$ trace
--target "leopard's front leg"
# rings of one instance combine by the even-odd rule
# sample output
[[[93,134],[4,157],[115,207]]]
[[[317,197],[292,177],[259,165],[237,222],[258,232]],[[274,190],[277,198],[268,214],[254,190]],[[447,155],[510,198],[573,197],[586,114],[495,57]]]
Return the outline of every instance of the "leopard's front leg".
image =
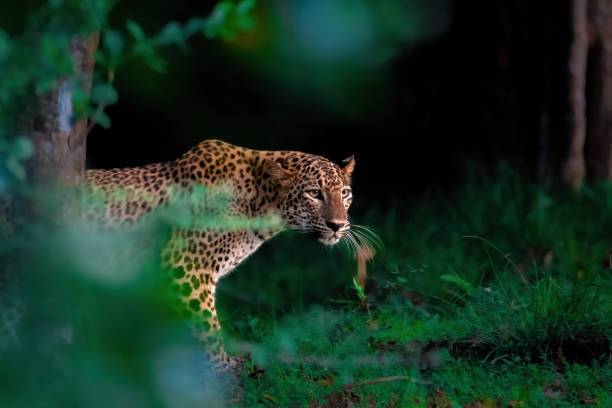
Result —
[[[224,348],[223,341],[220,330],[221,328],[215,305],[215,296],[217,282],[211,270],[193,270],[188,266],[181,266],[175,269],[175,287],[180,293],[181,314],[188,319],[188,323],[194,335],[203,346],[205,355],[216,370],[223,372],[239,372],[242,367],[242,360],[228,355]]]
[[[210,248],[217,241],[227,238],[227,234],[182,230],[176,232],[163,254],[163,258],[174,272],[172,278],[174,282],[173,286],[180,295],[180,313],[186,317],[195,337],[202,343],[205,355],[218,371],[232,372],[236,373],[240,371],[244,360],[229,356],[225,351],[220,331],[221,328],[215,305],[216,298],[215,294],[221,268],[219,256],[215,257],[214,251]]]
[[[191,278],[192,282],[201,279],[201,285],[194,285],[193,289],[190,295],[183,298],[185,304],[193,313],[191,320],[190,325],[195,336],[202,344],[204,348],[204,352],[216,369],[220,371],[231,371],[236,372],[241,369],[241,359],[229,356],[225,350],[222,337],[220,332],[221,328],[215,305],[215,295],[217,282],[213,278],[212,272],[208,270],[194,272],[194,277]]]

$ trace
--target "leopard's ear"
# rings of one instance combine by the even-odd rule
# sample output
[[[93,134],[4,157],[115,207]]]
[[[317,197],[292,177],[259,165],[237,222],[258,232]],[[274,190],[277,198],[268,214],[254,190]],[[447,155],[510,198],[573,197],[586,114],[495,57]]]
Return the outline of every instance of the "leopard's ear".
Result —
[[[280,186],[284,188],[289,187],[292,183],[296,174],[285,169],[278,163],[274,160],[270,159],[264,159],[264,169],[276,183]]]
[[[350,157],[342,161],[342,163],[341,167],[345,180],[346,183],[349,184],[351,183],[352,176],[355,166],[355,160],[354,155],[351,155]]]

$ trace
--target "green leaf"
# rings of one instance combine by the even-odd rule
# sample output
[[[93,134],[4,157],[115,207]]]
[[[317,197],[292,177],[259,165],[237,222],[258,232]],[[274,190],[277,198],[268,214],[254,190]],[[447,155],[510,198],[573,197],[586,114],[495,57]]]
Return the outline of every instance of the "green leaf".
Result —
[[[67,46],[69,39],[66,35],[58,34],[56,35],[46,35],[41,38],[40,47],[40,52],[41,62],[44,66],[47,72],[48,76],[52,76],[56,77],[63,76],[70,76],[74,71],[73,60],[68,46]]]
[[[356,290],[358,298],[361,300],[365,299],[365,294],[363,288],[360,286],[355,277],[353,277],[353,280],[352,280],[355,291]]]
[[[171,22],[167,24],[153,40],[156,45],[167,45],[174,44],[183,45],[186,39],[184,31],[180,24],[176,22]]]
[[[256,4],[256,0],[241,0],[236,7],[236,14],[239,15],[248,15],[254,8]]]
[[[26,172],[24,167],[18,160],[13,157],[10,157],[6,159],[5,163],[6,167],[18,180],[23,181],[26,179]]]
[[[142,42],[135,45],[134,52],[136,55],[143,59],[146,65],[153,70],[160,73],[166,73],[166,64],[165,60],[161,57],[159,55],[151,44],[147,42]]]
[[[54,78],[43,78],[36,83],[35,90],[36,94],[41,95],[49,92],[55,89],[56,89],[57,85],[58,84],[56,79]]]
[[[96,103],[106,105],[110,105],[116,103],[118,99],[118,94],[114,87],[111,84],[106,83],[102,84],[95,85],[92,91],[92,100]]]
[[[184,29],[186,38],[187,37],[189,37],[196,33],[204,30],[206,25],[206,20],[198,17],[199,18],[193,18],[189,20],[186,24]]]
[[[72,98],[73,110],[77,119],[79,119],[88,116],[90,107],[89,103],[90,99],[88,94],[81,86],[77,86],[73,88]]]
[[[252,30],[255,26],[255,21],[251,16],[247,15],[243,16],[240,16],[236,18],[235,22],[235,26],[239,29],[246,32]]]
[[[145,40],[145,36],[144,32],[138,23],[137,23],[132,20],[127,20],[126,25],[127,30],[128,30],[135,40],[139,41],[143,41]]]
[[[241,32],[248,31],[255,27],[255,19],[251,16],[256,4],[256,0],[243,0],[237,3],[233,1],[223,0],[215,7],[205,23],[204,32],[206,36],[210,38],[215,37],[221,37],[227,39],[232,39]]]
[[[214,37],[218,36],[224,27],[224,26],[229,19],[232,12],[235,6],[234,3],[226,0],[223,0],[216,5],[208,18],[207,17],[206,24],[204,30],[206,36],[210,37]]]
[[[113,30],[107,30],[104,36],[104,46],[108,54],[111,59],[118,59],[121,55],[123,51],[124,45],[123,37],[119,31]]]
[[[111,122],[110,118],[106,113],[102,111],[97,114],[94,118],[92,118],[95,122],[104,128],[107,129],[111,126]]]
[[[467,293],[471,292],[473,290],[473,286],[467,281],[455,273],[451,274],[445,274],[441,276],[440,277],[441,280],[451,283],[455,284]]]
[[[157,53],[153,52],[152,53],[143,55],[143,58],[148,67],[155,71],[159,73],[165,73],[167,64],[164,59],[160,57]]]
[[[18,160],[22,160],[27,158],[31,156],[33,152],[33,148],[31,143],[28,139],[23,137],[20,137],[15,140],[11,146],[9,153],[10,156]]]

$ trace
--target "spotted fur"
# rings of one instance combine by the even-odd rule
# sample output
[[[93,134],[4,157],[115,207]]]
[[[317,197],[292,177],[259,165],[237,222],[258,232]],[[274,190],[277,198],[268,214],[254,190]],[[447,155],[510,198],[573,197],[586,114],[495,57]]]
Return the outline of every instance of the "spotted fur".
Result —
[[[249,228],[227,231],[203,228],[176,229],[162,256],[173,272],[173,286],[180,294],[185,310],[197,317],[191,322],[196,335],[204,344],[207,354],[220,369],[234,369],[239,362],[225,353],[218,333],[220,325],[215,306],[215,294],[218,281],[234,269],[266,241],[285,229],[296,229],[314,233],[323,244],[332,245],[338,243],[350,230],[347,213],[352,200],[350,185],[355,162],[352,157],[346,160],[341,167],[322,157],[296,151],[260,151],[234,146],[216,139],[202,142],[174,161],[133,168],[106,170],[90,170],[86,172],[86,182],[91,189],[103,193],[104,205],[85,213],[89,220],[105,224],[122,225],[133,223],[169,202],[172,188],[188,189],[194,185],[221,188],[230,194],[230,202],[222,215],[237,216],[255,219],[273,215],[283,220],[281,227]],[[123,190],[122,196],[112,196],[117,189]]]

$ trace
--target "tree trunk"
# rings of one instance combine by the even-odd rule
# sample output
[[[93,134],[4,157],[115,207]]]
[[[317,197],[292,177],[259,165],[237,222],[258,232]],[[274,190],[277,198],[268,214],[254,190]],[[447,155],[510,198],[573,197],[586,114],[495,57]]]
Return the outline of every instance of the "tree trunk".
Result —
[[[569,94],[571,117],[569,150],[563,170],[564,179],[575,189],[580,187],[586,176],[593,179],[605,179],[612,180],[612,6],[612,0],[572,0],[572,30],[573,38],[571,46],[569,66],[570,72],[570,89]]]
[[[587,88],[588,105],[587,110],[587,141],[585,149],[587,168],[587,173],[591,177],[597,179],[612,179],[612,0],[598,0],[590,3],[589,18],[593,34],[592,42],[588,61]]]
[[[94,54],[98,44],[98,33],[86,39],[80,38],[74,38],[70,43],[70,49],[74,63],[74,77],[61,79],[58,89],[40,98],[31,118],[28,118],[28,130],[34,149],[34,154],[29,163],[29,171],[33,181],[37,183],[60,183],[66,185],[76,185],[80,183],[84,175],[86,152],[86,141],[88,130],[87,117],[75,120],[72,102],[72,97],[75,86],[80,85],[88,93],[91,87],[94,64]]]
[[[571,118],[569,152],[563,170],[563,178],[575,189],[580,188],[586,173],[586,167],[584,157],[584,149],[586,137],[586,79],[588,50],[589,46],[587,12],[587,0],[573,0],[572,5],[572,16],[571,20],[573,39],[571,45],[569,60],[570,79],[569,94]]]

